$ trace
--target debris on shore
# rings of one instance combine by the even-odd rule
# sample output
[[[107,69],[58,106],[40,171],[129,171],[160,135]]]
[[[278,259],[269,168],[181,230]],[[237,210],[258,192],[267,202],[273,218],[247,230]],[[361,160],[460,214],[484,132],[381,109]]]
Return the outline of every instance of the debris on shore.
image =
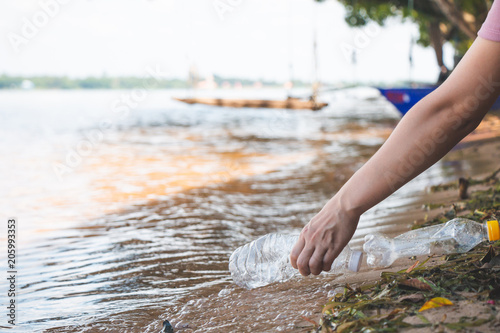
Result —
[[[442,256],[431,256],[423,259],[411,258],[414,262],[409,268],[394,272],[382,272],[379,281],[353,286],[347,284],[324,305],[319,322],[304,317],[315,326],[310,333],[343,332],[364,332],[429,331],[446,332],[451,331],[496,332],[500,331],[500,316],[499,312],[500,296],[500,241],[492,243],[483,243],[467,253]],[[416,224],[414,229],[446,222],[458,216],[481,222],[500,218],[500,181],[497,177],[500,169],[482,180],[467,179],[453,184],[445,184],[433,187],[432,191],[458,189],[460,198],[468,197],[452,204],[450,210],[433,219]],[[471,192],[473,186],[482,188]],[[446,204],[433,204],[435,208]]]

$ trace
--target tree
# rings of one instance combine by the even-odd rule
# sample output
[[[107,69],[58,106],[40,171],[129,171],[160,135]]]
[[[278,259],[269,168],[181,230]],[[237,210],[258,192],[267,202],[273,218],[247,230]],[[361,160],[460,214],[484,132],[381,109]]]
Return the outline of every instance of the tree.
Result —
[[[345,20],[350,26],[357,27],[363,26],[370,22],[375,22],[382,26],[389,17],[400,17],[404,20],[408,19],[416,23],[419,28],[419,38],[416,42],[425,47],[430,46],[434,48],[438,64],[443,71],[448,71],[443,62],[442,47],[445,42],[450,42],[456,50],[455,65],[470,46],[486,17],[493,0],[385,0],[338,0],[347,9]],[[327,0],[314,0],[321,3]]]

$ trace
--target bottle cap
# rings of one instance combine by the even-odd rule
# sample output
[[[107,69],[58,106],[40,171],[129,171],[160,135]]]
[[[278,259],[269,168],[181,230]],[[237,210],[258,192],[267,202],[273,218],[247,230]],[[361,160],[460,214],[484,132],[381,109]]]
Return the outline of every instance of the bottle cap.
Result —
[[[351,257],[348,264],[348,269],[354,272],[358,272],[360,268],[362,260],[363,254],[363,252],[361,251],[353,251],[351,255]]]
[[[500,228],[499,223],[497,220],[493,220],[491,221],[487,221],[487,225],[488,235],[489,241],[495,241],[500,239]]]

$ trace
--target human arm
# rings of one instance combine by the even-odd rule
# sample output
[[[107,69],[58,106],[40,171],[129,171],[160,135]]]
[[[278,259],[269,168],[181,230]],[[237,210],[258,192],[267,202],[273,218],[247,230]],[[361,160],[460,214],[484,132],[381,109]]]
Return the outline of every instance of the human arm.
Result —
[[[335,259],[352,237],[357,226],[361,214],[383,200],[403,185],[425,170],[440,159],[471,131],[475,129],[500,94],[500,43],[478,37],[452,74],[442,85],[415,105],[403,118],[388,139],[366,164],[356,172],[340,190],[304,228],[290,255],[292,266],[299,269],[301,275],[318,274],[323,270],[328,271]]]

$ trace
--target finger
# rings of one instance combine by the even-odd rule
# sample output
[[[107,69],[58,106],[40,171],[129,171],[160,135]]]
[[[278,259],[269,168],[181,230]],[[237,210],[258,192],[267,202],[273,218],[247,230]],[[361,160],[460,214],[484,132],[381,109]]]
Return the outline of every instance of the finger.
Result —
[[[314,252],[314,247],[309,246],[305,246],[301,253],[300,254],[297,260],[297,264],[300,274],[304,276],[308,276],[311,272],[310,273],[309,263],[310,259]]]
[[[296,269],[298,268],[297,263],[299,256],[303,249],[305,245],[305,240],[301,237],[299,237],[299,239],[293,247],[291,252],[290,255],[290,260],[293,268],[294,267]]]
[[[324,248],[316,248],[314,252],[309,261],[309,266],[310,272],[314,275],[319,275],[321,272],[323,268],[324,256],[328,249]]]
[[[337,249],[328,249],[328,250],[325,254],[323,260],[323,270],[326,271],[330,271],[333,263],[337,256],[338,256],[339,252]]]

